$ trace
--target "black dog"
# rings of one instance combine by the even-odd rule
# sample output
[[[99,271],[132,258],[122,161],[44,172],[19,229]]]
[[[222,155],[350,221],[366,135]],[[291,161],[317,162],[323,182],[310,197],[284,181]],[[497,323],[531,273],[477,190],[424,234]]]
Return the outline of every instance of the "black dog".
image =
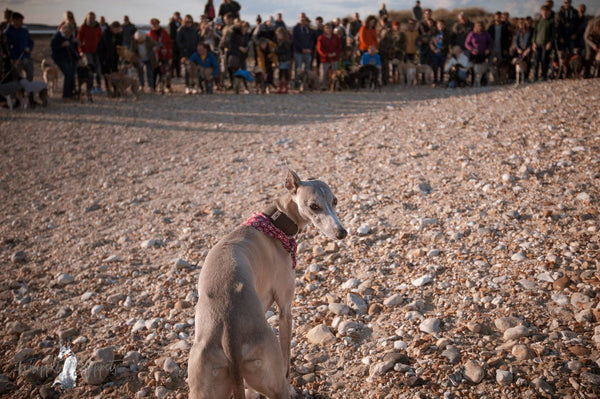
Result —
[[[91,93],[93,82],[93,69],[91,65],[78,65],[77,68],[77,92],[79,100],[82,104],[83,100],[82,86],[85,85],[87,97],[90,103],[93,102]]]
[[[374,65],[367,64],[359,66],[355,71],[350,73],[349,79],[353,87],[358,91],[360,87],[367,87],[373,91],[377,89],[377,90],[381,91],[381,86],[379,82],[379,69]]]

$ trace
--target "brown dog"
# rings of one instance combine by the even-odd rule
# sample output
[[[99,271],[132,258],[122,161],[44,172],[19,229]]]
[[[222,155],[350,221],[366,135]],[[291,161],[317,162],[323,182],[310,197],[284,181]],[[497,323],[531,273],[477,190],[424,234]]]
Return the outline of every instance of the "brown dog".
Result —
[[[42,72],[43,80],[46,84],[53,95],[55,90],[58,85],[60,73],[59,69],[56,66],[50,65],[44,58],[41,62],[41,68]]]
[[[329,88],[331,92],[337,91],[341,91],[343,87],[349,87],[348,80],[349,82],[349,73],[344,69],[334,70],[330,69],[328,73],[329,75]]]
[[[139,98],[138,89],[139,91],[139,83],[137,79],[131,77],[126,75],[124,71],[120,71],[105,75],[105,77],[107,84],[107,90],[109,97],[123,97],[128,89],[130,89],[136,100]]]
[[[189,355],[188,374],[191,399],[245,399],[244,383],[271,399],[290,399],[288,379],[290,369],[292,326],[292,304],[294,297],[295,235],[310,223],[331,239],[340,240],[348,236],[335,211],[337,200],[328,185],[318,180],[301,181],[296,173],[289,171],[285,184],[287,193],[278,198],[267,211],[255,214],[216,244],[207,254],[198,280],[198,301],[196,306],[194,342]],[[275,303],[279,310],[279,340],[265,319],[265,312]]]

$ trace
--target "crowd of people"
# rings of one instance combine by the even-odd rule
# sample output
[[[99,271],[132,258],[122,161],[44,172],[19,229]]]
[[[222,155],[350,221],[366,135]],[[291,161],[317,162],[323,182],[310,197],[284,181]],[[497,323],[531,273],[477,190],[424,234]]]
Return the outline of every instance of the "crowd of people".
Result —
[[[568,0],[555,13],[553,1],[544,2],[537,17],[511,18],[508,12],[496,12],[489,24],[482,20],[471,21],[465,12],[458,13],[458,21],[449,27],[444,19],[434,19],[431,8],[423,8],[417,0],[409,20],[393,20],[384,3],[376,15],[370,15],[363,22],[357,12],[347,18],[335,18],[328,22],[319,17],[312,21],[302,12],[296,25],[290,27],[284,22],[281,14],[263,19],[258,15],[254,26],[240,18],[241,5],[234,0],[223,0],[218,9],[208,0],[199,19],[176,12],[164,26],[158,18],[151,18],[149,32],[141,32],[125,15],[122,22],[107,23],[104,17],[97,18],[94,12],[89,12],[79,27],[72,12],[67,11],[51,41],[52,58],[64,76],[63,99],[74,97],[77,64],[88,65],[94,77],[93,93],[100,93],[108,89],[105,76],[128,67],[134,70],[143,90],[155,92],[158,80],[169,91],[171,79],[184,77],[185,94],[202,93],[212,94],[216,86],[221,90],[231,90],[238,76],[246,83],[258,78],[274,93],[287,93],[291,86],[297,88],[303,75],[309,73],[318,74],[319,90],[328,87],[334,70],[355,70],[362,65],[374,65],[379,72],[379,84],[391,84],[398,68],[407,63],[429,66],[433,72],[433,83],[454,86],[467,83],[467,79],[475,64],[487,64],[493,67],[505,63],[524,62],[531,71],[527,76],[532,80],[544,80],[555,75],[552,69],[562,60],[581,59],[581,77],[599,77],[600,17],[587,16],[584,3],[575,8]],[[35,71],[31,56],[34,43],[23,21],[23,14],[6,10],[0,29],[0,85],[23,77],[31,81]]]

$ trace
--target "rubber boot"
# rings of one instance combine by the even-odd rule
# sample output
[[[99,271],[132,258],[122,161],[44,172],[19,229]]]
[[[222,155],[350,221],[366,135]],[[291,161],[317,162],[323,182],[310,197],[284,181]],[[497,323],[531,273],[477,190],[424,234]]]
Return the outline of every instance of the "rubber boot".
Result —
[[[278,94],[282,94],[283,92],[283,82],[281,79],[278,83],[278,85],[277,90],[273,93]]]

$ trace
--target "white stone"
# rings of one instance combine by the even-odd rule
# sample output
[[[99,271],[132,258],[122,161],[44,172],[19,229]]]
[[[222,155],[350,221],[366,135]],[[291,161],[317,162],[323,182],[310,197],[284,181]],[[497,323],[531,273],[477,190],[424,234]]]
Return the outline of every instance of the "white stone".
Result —
[[[321,345],[335,342],[336,340],[335,336],[331,332],[324,324],[320,324],[310,330],[307,334],[307,339],[309,343],[317,345]]]
[[[502,370],[497,368],[496,373],[496,380],[498,384],[503,385],[509,385],[512,383],[513,377],[512,373],[509,371]]]
[[[440,320],[436,318],[429,318],[420,323],[419,328],[422,332],[427,333],[431,333],[440,332],[441,330],[440,326],[441,324]]]
[[[412,281],[412,285],[419,287],[423,286],[431,282],[431,276],[427,275],[425,275],[423,276],[418,278]]]
[[[357,230],[357,233],[361,236],[367,235],[371,231],[371,227],[367,224],[361,224]]]

